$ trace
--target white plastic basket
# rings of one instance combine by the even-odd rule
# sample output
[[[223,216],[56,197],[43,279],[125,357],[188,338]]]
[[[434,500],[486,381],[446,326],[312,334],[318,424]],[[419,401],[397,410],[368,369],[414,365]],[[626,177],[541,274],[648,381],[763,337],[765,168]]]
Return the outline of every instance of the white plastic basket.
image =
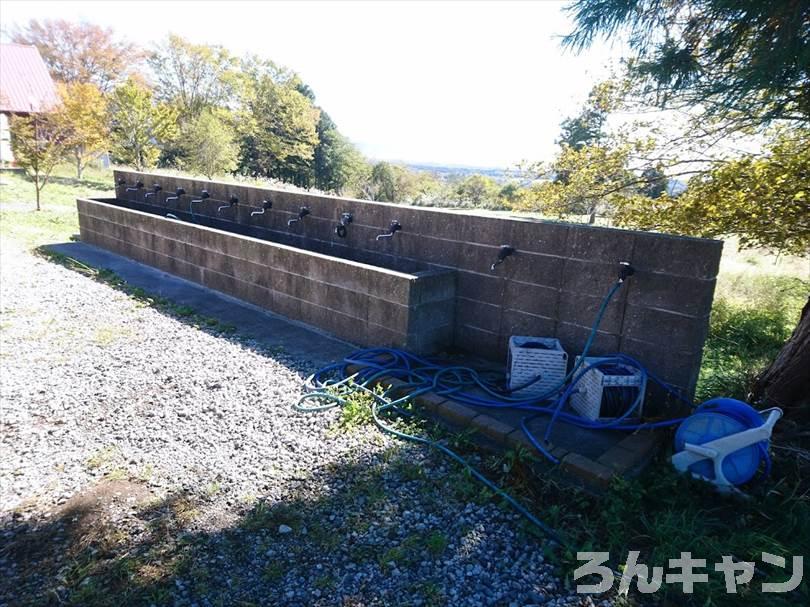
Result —
[[[513,396],[529,398],[542,395],[559,386],[566,374],[568,356],[557,339],[553,338],[525,336],[511,336],[509,340],[509,349],[507,366],[508,370],[507,385],[510,390],[529,383],[540,375],[540,379],[527,387],[513,392]]]
[[[605,388],[640,388],[642,396],[642,401],[630,417],[641,417],[643,405],[643,397],[646,387],[646,379],[638,368],[616,363],[616,367],[621,370],[622,374],[608,374],[597,368],[589,369],[577,383],[575,390],[570,399],[570,404],[579,415],[590,420],[606,420],[615,419],[616,415],[602,415],[603,397],[605,393]],[[584,369],[593,364],[605,359],[597,357],[587,357],[580,368]],[[630,391],[625,400],[629,400],[630,394],[635,395],[636,391]],[[575,361],[579,362],[580,356]],[[625,404],[629,406],[629,401]]]

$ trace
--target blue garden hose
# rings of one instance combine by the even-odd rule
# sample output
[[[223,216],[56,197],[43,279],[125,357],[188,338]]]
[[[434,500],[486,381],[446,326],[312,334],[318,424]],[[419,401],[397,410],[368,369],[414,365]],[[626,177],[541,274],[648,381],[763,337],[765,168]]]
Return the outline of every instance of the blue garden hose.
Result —
[[[639,408],[644,396],[641,388],[635,388],[636,395],[625,411],[609,422],[592,421],[563,410],[577,385],[590,370],[621,365],[638,370],[643,379],[652,381],[692,408],[693,403],[681,395],[671,386],[646,369],[640,362],[624,354],[614,354],[587,365],[585,361],[611,299],[622,286],[627,274],[623,274],[606,295],[600,307],[582,352],[574,366],[559,383],[539,396],[518,397],[495,387],[472,368],[433,361],[395,348],[374,348],[357,350],[341,361],[322,368],[309,377],[306,384],[307,391],[293,407],[298,411],[315,412],[343,406],[348,401],[340,395],[341,391],[360,390],[373,396],[372,414],[375,424],[382,430],[402,439],[431,446],[459,463],[487,487],[510,503],[514,508],[555,542],[564,544],[559,534],[537,518],[511,496],[488,479],[448,447],[433,440],[403,432],[386,423],[383,415],[389,412],[411,415],[401,406],[424,393],[431,392],[474,407],[496,409],[518,409],[530,413],[521,420],[521,427],[530,442],[546,457],[555,464],[560,462],[547,448],[553,427],[559,421],[590,429],[606,429],[632,431],[678,425],[688,418],[681,418],[642,423],[634,421],[631,416]],[[403,382],[396,387],[407,395],[390,399],[387,392],[379,395],[372,388],[385,378],[395,378]],[[542,442],[530,431],[528,424],[540,415],[551,415]],[[760,444],[757,448],[765,459],[767,472],[770,467],[767,449]],[[352,373],[348,372],[350,367],[360,369]],[[737,420],[745,414],[736,411]],[[541,378],[535,378],[526,385],[531,385]],[[750,419],[743,423],[755,423]]]

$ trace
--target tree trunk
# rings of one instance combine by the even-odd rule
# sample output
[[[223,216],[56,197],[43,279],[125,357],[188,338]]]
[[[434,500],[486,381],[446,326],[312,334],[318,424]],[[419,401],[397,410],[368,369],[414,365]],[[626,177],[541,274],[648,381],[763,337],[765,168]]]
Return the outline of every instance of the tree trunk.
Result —
[[[36,202],[36,210],[39,211],[41,210],[40,203],[40,189],[41,191],[39,174],[35,175],[35,180]]]
[[[810,296],[802,311],[798,325],[772,364],[756,379],[751,400],[770,406],[778,406],[784,409],[786,414],[796,421],[810,421]]]
[[[77,179],[81,180],[83,175],[82,155],[77,151],[75,155],[76,159]]]

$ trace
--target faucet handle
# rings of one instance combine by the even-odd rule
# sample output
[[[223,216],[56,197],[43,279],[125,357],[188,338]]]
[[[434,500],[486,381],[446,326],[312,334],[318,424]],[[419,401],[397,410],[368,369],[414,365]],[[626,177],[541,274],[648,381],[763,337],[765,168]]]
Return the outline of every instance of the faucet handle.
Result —
[[[497,259],[491,266],[489,271],[494,272],[496,267],[497,266],[503,263],[506,258],[514,254],[516,250],[513,246],[504,244],[506,245],[501,245],[497,257]]]

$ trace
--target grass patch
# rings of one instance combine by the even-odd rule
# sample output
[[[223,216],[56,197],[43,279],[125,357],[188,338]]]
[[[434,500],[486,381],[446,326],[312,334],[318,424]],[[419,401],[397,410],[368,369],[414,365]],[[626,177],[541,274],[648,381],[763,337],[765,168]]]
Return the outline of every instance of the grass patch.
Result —
[[[0,236],[20,241],[28,248],[70,240],[79,231],[76,204],[76,197],[107,197],[114,196],[112,169],[89,169],[82,180],[75,179],[71,166],[57,167],[50,182],[42,192],[41,211],[35,211],[35,191],[32,181],[22,173],[3,171],[0,176],[4,185],[0,186]]]
[[[774,359],[797,324],[800,312],[810,290],[810,282],[797,277],[738,274],[724,277],[713,306],[709,333],[704,350],[703,362],[695,398],[702,401],[715,396],[725,396],[745,400],[758,374]]]

